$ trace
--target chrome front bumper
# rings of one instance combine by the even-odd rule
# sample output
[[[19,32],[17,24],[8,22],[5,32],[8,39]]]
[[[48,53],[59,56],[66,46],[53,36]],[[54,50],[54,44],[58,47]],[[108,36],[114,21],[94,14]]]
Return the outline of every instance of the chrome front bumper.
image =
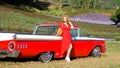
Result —
[[[20,52],[21,51],[15,50],[14,50],[11,52],[10,52],[7,50],[0,50],[0,58],[7,58],[5,57],[17,58]]]

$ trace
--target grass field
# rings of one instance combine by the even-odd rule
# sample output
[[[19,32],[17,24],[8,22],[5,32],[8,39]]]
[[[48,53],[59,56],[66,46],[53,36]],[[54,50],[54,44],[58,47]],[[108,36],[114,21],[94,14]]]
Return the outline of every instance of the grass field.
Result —
[[[46,22],[58,22],[62,20],[60,19],[54,18],[52,17],[39,14],[35,13],[29,12],[24,11],[12,8],[6,7],[2,6],[4,7],[0,7],[0,31],[11,32],[27,32],[32,33],[33,29],[35,25],[36,24]],[[120,36],[120,28],[116,28],[115,26],[106,25],[94,24],[79,22],[71,22],[75,24],[77,24],[81,29],[81,33],[82,31],[83,36],[87,36],[88,34],[93,37],[99,37],[114,38],[119,38]],[[83,12],[88,13],[84,11],[87,11],[87,9],[85,10],[80,11],[82,14]],[[103,12],[103,11],[97,10],[95,11],[99,12],[103,13]],[[89,12],[93,12],[94,10],[93,11],[88,9]],[[108,11],[109,14],[114,11]],[[104,13],[108,13],[107,12],[107,11],[108,10],[104,11]],[[73,13],[74,15],[74,12]]]
[[[107,10],[95,9],[84,9],[76,8],[68,7],[64,7],[63,10],[68,13],[65,14],[68,14],[70,16],[76,16],[87,13],[99,13],[109,16],[116,11],[112,10]],[[70,10],[72,11],[69,11]]]
[[[44,63],[37,61],[27,61],[29,60],[23,61],[6,61],[4,60],[0,61],[0,68],[120,68],[120,41],[108,41],[106,42],[106,46],[107,50],[106,53],[102,54],[103,55],[99,58],[89,57],[79,58],[73,59],[70,63],[65,61],[64,59],[55,59],[50,62],[46,63]]]
[[[5,31],[16,31],[14,32],[21,31],[27,31],[25,32],[30,31],[31,31],[35,25],[39,22],[40,23],[45,22],[45,20],[37,18],[29,17],[21,15],[23,14],[11,12],[7,12],[3,9],[1,10],[0,11],[0,17],[1,15],[0,20],[0,30]]]

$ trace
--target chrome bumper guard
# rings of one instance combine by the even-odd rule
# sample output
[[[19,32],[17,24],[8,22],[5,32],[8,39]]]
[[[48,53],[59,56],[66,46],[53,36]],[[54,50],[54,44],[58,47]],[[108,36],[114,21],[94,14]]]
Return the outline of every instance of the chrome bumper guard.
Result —
[[[5,57],[17,58],[20,52],[21,51],[15,50],[13,50],[13,51],[9,53],[9,51],[7,50],[0,50],[0,58],[7,58]]]

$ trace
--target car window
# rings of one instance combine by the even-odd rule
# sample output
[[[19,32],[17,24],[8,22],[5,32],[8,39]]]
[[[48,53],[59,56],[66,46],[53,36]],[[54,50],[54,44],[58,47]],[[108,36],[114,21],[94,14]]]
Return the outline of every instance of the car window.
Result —
[[[55,35],[56,33],[56,31],[58,27],[56,26],[42,26],[38,27],[38,28],[36,32],[37,35]]]
[[[56,32],[58,28],[58,26],[39,26],[37,29],[36,34],[39,35],[56,35]],[[73,37],[77,37],[78,35],[78,29],[76,28],[74,28],[70,30],[70,32],[72,36]]]
[[[71,32],[70,30],[72,37],[74,37],[78,36],[78,29],[74,28],[72,30],[71,28]]]

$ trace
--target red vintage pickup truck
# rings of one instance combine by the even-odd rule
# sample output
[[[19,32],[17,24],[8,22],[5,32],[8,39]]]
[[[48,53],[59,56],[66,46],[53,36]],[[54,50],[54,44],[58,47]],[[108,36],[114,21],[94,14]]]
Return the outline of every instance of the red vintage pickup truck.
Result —
[[[38,57],[38,61],[39,60],[43,62],[48,62],[54,58],[64,58],[66,54],[67,53],[62,54],[60,53],[64,51],[64,46],[61,46],[61,42],[62,38],[61,36],[56,36],[56,29],[57,29],[59,25],[57,24],[48,23],[46,24],[40,24],[36,25],[34,30],[32,34],[25,34],[9,33],[0,33],[0,58],[12,57],[13,58],[29,58]],[[71,57],[77,57],[88,56],[90,55],[96,57],[100,57],[102,52],[103,54],[105,51],[105,39],[99,38],[82,37],[80,30],[80,28],[76,25],[75,24],[73,29],[71,29],[72,40],[73,48],[71,53]]]

